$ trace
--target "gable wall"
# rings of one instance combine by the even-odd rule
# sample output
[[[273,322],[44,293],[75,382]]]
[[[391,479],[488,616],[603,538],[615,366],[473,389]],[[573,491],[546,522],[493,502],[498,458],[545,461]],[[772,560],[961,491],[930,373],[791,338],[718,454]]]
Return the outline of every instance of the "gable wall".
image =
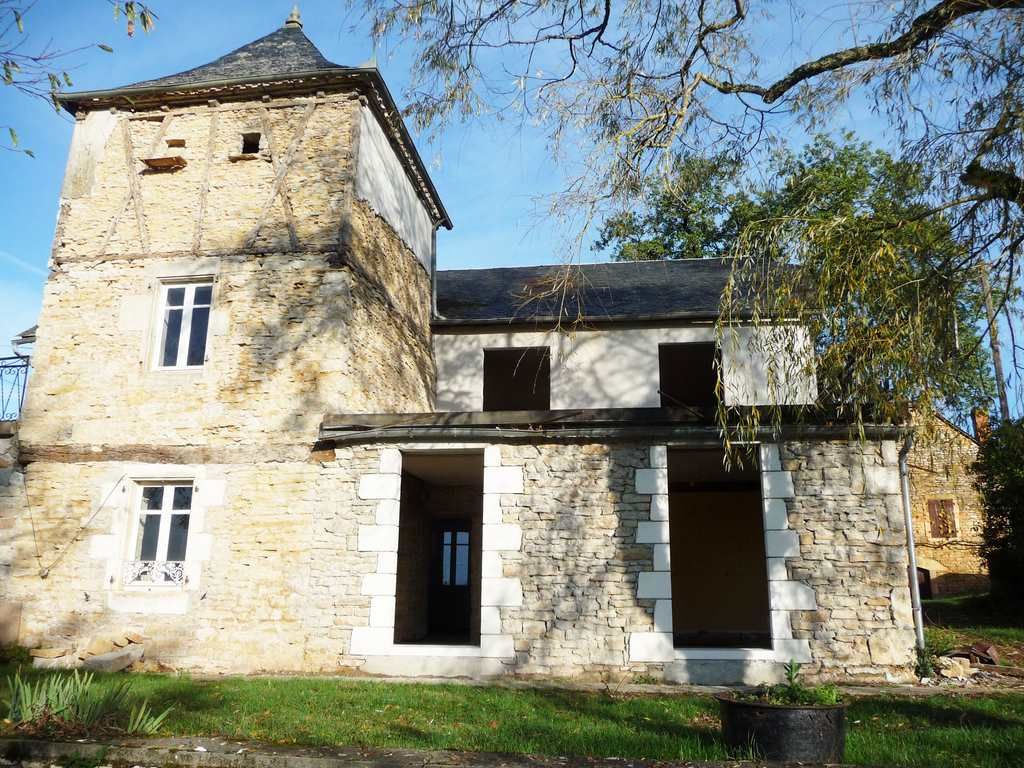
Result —
[[[981,497],[974,484],[975,478],[971,466],[977,457],[978,447],[977,443],[940,420],[931,438],[917,441],[908,458],[917,561],[918,567],[926,569],[931,573],[933,595],[937,597],[983,591],[989,586],[986,568],[979,551],[984,520],[984,509]],[[948,499],[953,501],[957,535],[950,539],[935,539],[930,532],[928,499]]]

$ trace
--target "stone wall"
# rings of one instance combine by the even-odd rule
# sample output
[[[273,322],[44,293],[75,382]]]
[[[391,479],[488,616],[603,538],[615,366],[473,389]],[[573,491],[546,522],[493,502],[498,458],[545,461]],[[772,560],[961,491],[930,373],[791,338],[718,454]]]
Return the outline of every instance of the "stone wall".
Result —
[[[900,495],[897,446],[892,441],[879,443],[807,442],[786,443],[780,449],[782,468],[792,474],[794,495],[786,502],[790,528],[800,535],[799,555],[785,562],[791,579],[815,589],[816,608],[790,614],[794,637],[809,639],[814,668],[822,677],[906,679],[913,659],[914,632],[909,589],[905,526]]]
[[[16,551],[14,530],[19,516],[24,509],[24,477],[18,459],[17,422],[0,421],[0,646],[17,644],[20,629],[21,605],[10,597],[9,591],[10,577]]]
[[[917,441],[908,458],[910,473],[913,517],[918,567],[929,571],[933,597],[985,591],[988,586],[986,566],[979,553],[984,522],[984,510],[981,497],[974,484],[975,477],[970,466],[977,458],[978,444],[971,437],[941,420],[936,420],[934,434]],[[936,538],[929,523],[928,500],[950,500],[953,504],[955,536],[947,538]]]
[[[773,530],[766,533],[769,572],[785,569],[772,593],[773,631],[777,614],[785,613],[790,640],[775,639],[777,649],[748,659],[723,650],[654,659],[635,654],[633,638],[663,631],[658,604],[668,598],[644,580],[668,566],[668,553],[650,540],[653,492],[644,473],[657,472],[656,451],[645,445],[508,445],[487,447],[485,473],[480,646],[470,654],[449,647],[444,663],[413,646],[392,646],[398,543],[397,509],[401,454],[393,448],[366,446],[319,452],[319,460],[173,466],[98,462],[34,464],[26,479],[33,519],[21,514],[13,529],[16,556],[6,595],[26,605],[21,636],[24,644],[74,647],[92,636],[136,631],[148,637],[147,655],[172,666],[205,671],[334,671],[351,668],[395,674],[506,674],[606,678],[639,675],[676,680],[760,680],[777,678],[782,665],[803,644],[807,671],[817,676],[868,679],[907,677],[913,643],[893,445],[812,442],[783,444],[778,469],[765,470],[765,487],[792,484],[780,491],[794,543],[776,544]],[[199,493],[188,553],[190,580],[181,589],[124,587],[117,576],[133,510],[122,475],[150,477],[154,472],[193,477]]]

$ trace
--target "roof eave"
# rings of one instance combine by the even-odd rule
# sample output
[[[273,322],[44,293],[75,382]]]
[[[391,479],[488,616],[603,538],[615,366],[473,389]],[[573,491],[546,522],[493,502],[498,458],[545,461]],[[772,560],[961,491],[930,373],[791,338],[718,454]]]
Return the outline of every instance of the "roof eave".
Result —
[[[581,322],[590,325],[643,323],[681,321],[690,322],[716,322],[719,314],[701,311],[697,312],[653,313],[637,313],[601,316],[585,316]],[[578,320],[546,316],[529,317],[520,316],[516,317],[482,318],[459,318],[449,319],[441,316],[432,321],[432,328],[482,326],[515,326],[568,324],[575,324]],[[742,320],[750,319],[750,313],[735,316]]]
[[[355,84],[370,85],[377,91],[386,109],[398,117],[394,122],[411,157],[426,186],[437,214],[435,225],[451,230],[453,226],[451,219],[406,127],[399,110],[378,69],[374,67],[335,67],[290,73],[274,77],[262,76],[231,78],[173,85],[160,85],[62,93],[57,95],[57,100],[64,109],[73,115],[81,109],[98,109],[123,106],[134,110],[151,98],[154,102],[186,104],[207,100],[212,97],[206,92],[201,97],[194,92],[261,84],[271,87],[293,81],[330,77],[351,78]],[[380,109],[371,104],[378,113]]]

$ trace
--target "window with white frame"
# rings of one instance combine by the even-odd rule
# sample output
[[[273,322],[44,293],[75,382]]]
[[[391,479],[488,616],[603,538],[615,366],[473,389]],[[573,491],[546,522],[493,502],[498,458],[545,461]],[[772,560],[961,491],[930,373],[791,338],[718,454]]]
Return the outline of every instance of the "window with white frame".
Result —
[[[157,483],[141,485],[134,534],[134,554],[127,566],[125,577],[126,583],[181,584],[184,579],[184,562],[187,554],[189,526],[194,490],[193,483]]]
[[[200,367],[204,364],[213,290],[211,281],[190,283],[167,283],[162,286],[161,317],[161,332],[156,364],[162,368],[191,368]]]

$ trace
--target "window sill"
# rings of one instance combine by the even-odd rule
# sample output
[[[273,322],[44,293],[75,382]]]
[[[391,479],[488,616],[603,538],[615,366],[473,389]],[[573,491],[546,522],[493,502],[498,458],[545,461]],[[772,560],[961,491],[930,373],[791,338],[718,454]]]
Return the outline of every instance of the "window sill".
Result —
[[[768,648],[674,648],[676,661],[697,661],[702,660],[725,661],[776,661],[776,650]]]

